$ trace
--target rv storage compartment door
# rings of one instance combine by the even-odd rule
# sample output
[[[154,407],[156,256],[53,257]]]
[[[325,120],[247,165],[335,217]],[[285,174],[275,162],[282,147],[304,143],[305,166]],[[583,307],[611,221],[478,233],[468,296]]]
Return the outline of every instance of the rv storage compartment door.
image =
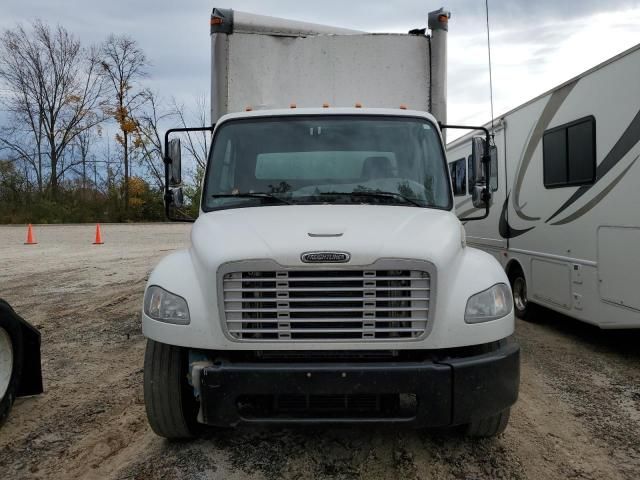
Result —
[[[605,301],[635,309],[640,311],[640,297],[639,293],[640,277],[640,255],[638,251],[640,247],[640,227],[599,227],[598,232],[598,272],[600,287],[600,296]]]
[[[571,309],[571,271],[569,265],[565,262],[561,262],[538,258],[533,258],[531,264],[533,283],[533,297],[540,300],[551,303],[559,307],[566,309]]]

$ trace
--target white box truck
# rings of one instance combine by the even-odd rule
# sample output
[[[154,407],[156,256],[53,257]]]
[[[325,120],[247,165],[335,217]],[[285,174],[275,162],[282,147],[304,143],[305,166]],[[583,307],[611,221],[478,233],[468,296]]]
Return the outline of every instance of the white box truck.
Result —
[[[540,305],[605,329],[640,328],[640,256],[636,253],[640,242],[640,200],[636,180],[640,180],[640,90],[640,49],[639,44],[495,119],[494,124],[495,143],[500,147],[494,159],[491,177],[492,197],[496,206],[485,220],[467,224],[467,242],[494,255],[502,264],[512,283],[516,316],[532,319],[532,307]],[[472,152],[473,133],[448,144],[448,152],[457,211],[461,218],[476,212],[467,189],[468,159]]]
[[[200,213],[192,228],[190,248],[170,254],[153,269],[146,288],[142,315],[143,331],[148,340],[144,371],[145,402],[150,425],[157,434],[171,439],[193,436],[202,424],[221,428],[246,423],[392,422],[421,427],[463,426],[471,436],[492,436],[504,431],[519,387],[519,346],[510,338],[514,328],[511,293],[505,273],[492,255],[467,247],[464,230],[455,213],[440,124],[446,113],[446,36],[449,13],[441,9],[429,15],[430,36],[419,30],[404,35],[363,33],[214,8],[211,20],[212,72],[212,145],[202,189]],[[168,140],[177,129],[166,132],[166,203],[168,216],[173,219],[182,202],[179,139]],[[475,139],[474,159],[478,165],[473,204],[489,213],[487,137]]]

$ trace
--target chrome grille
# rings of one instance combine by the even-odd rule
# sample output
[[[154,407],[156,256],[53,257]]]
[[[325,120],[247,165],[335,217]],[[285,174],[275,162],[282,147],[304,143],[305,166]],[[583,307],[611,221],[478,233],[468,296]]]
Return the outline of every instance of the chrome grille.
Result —
[[[223,301],[227,331],[233,338],[246,341],[331,340],[371,341],[380,340],[394,341],[401,340],[414,340],[424,335],[427,330],[431,288],[429,272],[414,270],[283,270],[279,271],[250,271],[226,273],[223,277]]]

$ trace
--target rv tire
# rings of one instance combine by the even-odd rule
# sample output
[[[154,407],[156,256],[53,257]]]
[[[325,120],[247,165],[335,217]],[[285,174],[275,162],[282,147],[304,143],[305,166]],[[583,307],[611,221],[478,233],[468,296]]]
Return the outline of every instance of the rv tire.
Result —
[[[527,289],[527,283],[524,274],[520,268],[516,268],[511,271],[509,277],[513,294],[513,300],[515,316],[523,320],[531,320],[531,315],[533,307],[528,298]]]

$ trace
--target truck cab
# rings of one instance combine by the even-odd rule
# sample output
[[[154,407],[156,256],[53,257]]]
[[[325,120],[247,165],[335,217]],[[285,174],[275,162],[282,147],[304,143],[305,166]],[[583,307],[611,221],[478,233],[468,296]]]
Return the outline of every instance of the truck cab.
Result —
[[[519,381],[519,347],[511,338],[514,322],[509,283],[501,266],[492,256],[466,246],[464,227],[456,216],[440,125],[430,112],[400,108],[330,107],[299,107],[295,104],[285,108],[250,108],[221,115],[212,130],[212,145],[203,182],[199,216],[192,227],[190,248],[167,255],[150,275],[143,303],[143,331],[148,340],[145,362],[145,401],[149,421],[155,433],[168,438],[184,438],[196,434],[200,426],[227,427],[245,423],[389,422],[421,427],[463,426],[472,437],[501,434],[507,424],[510,406],[516,401]],[[179,203],[180,151],[177,142],[167,146],[167,205]],[[272,27],[274,19],[261,22]]]

